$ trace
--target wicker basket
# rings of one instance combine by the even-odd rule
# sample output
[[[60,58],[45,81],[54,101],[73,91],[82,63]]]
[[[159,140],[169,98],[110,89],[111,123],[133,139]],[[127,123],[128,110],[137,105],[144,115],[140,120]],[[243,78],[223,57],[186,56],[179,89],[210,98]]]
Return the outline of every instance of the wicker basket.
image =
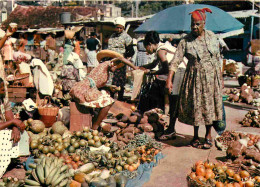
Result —
[[[15,85],[19,85],[19,83],[23,85],[20,86],[28,87],[29,85],[29,75],[31,74],[27,73],[17,75],[18,71],[19,70],[15,70],[14,75],[14,79],[13,84]]]
[[[187,179],[188,187],[210,187],[214,186],[213,183],[213,181],[209,180],[207,180],[207,182],[202,181],[198,181],[194,180],[189,176],[187,176]]]
[[[43,103],[47,105],[40,106],[38,107],[38,111],[40,115],[40,120],[44,122],[44,123],[47,128],[52,126],[53,123],[56,122],[56,117],[58,113],[59,109],[58,107],[54,107],[50,105],[49,104],[50,100],[49,97],[45,97],[44,100],[45,102]],[[46,103],[46,99],[48,99],[47,101]]]

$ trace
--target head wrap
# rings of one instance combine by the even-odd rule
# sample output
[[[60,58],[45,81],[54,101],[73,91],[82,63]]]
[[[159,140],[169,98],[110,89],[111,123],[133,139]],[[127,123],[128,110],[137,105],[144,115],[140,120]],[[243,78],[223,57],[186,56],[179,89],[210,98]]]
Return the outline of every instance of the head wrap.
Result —
[[[206,12],[208,12],[212,13],[211,9],[207,8],[204,8],[200,9],[196,9],[195,11],[191,12],[190,13],[193,20],[198,21],[205,21],[206,19]]]
[[[125,27],[126,22],[125,19],[126,18],[121,17],[117,17],[116,19],[115,17],[114,24],[117,25],[121,25]]]

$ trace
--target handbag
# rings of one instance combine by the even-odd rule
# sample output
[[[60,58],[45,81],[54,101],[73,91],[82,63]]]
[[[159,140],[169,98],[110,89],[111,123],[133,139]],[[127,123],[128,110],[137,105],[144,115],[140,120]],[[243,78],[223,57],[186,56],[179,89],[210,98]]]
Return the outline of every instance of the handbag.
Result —
[[[220,135],[225,131],[226,127],[226,118],[224,104],[222,101],[222,105],[223,113],[222,120],[216,121],[213,122],[213,127],[218,134],[219,135]]]
[[[152,75],[151,74],[148,78],[148,82],[147,83],[142,85],[138,107],[141,113],[145,113],[144,112],[154,108],[162,108],[160,109],[164,110],[164,95],[165,81],[162,81],[157,79]]]

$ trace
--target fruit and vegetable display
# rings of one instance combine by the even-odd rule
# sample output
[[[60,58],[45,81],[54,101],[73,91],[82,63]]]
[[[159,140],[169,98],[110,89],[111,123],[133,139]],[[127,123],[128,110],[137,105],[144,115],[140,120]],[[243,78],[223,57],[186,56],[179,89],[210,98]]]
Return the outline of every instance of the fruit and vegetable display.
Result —
[[[240,123],[242,126],[247,127],[256,127],[260,128],[260,108],[257,110],[252,110],[247,113],[244,118]]]
[[[228,95],[228,99],[227,100],[231,102],[239,102],[246,103],[252,105],[252,104],[256,105],[256,103],[260,97],[260,95],[259,91],[255,91],[249,86],[246,83],[242,85],[240,89],[238,88],[226,88],[225,90],[225,94]]]
[[[161,151],[162,147],[161,143],[156,142],[150,135],[145,133],[135,135],[127,142],[123,146],[112,140],[113,138],[106,137],[104,131],[102,132],[85,127],[82,131],[71,132],[59,121],[53,124],[52,128],[44,128],[39,120],[32,120],[30,119],[26,121],[28,132],[31,138],[30,147],[32,155],[37,159],[37,164],[32,166],[36,171],[36,175],[34,171],[24,182],[28,185],[35,185],[52,186],[57,183],[59,178],[66,178],[66,181],[70,180],[73,185],[73,183],[88,184],[108,184],[114,181],[124,181],[126,182],[128,178],[133,178],[137,176],[137,170],[141,163],[157,162],[153,158]],[[48,180],[48,173],[52,171],[58,175],[54,178]],[[42,174],[40,180],[37,172],[43,169],[46,173]],[[72,171],[74,171],[73,175],[69,172],[69,174],[64,174],[65,170],[63,169],[66,165],[66,171]],[[55,172],[50,164],[48,162],[55,163]],[[124,130],[128,132],[127,127]],[[60,170],[56,168],[62,168]]]
[[[17,178],[8,177],[4,177],[2,182],[0,182],[0,187],[16,187],[23,186],[24,184],[24,180],[20,180]]]
[[[234,169],[223,163],[213,163],[208,160],[204,162],[202,161],[197,161],[193,167],[192,166],[191,173],[187,175],[188,186],[191,187],[208,187],[212,186],[219,187],[250,187],[259,186],[260,184],[260,172],[258,173],[251,173],[246,170],[242,168],[238,168]]]

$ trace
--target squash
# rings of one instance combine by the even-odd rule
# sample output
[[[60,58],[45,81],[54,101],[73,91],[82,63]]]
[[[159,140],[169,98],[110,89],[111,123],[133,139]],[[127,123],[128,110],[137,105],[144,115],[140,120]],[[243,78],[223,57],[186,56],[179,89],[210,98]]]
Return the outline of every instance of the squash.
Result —
[[[38,120],[33,120],[30,124],[30,128],[32,132],[37,134],[43,132],[45,127],[45,125],[42,121]]]
[[[76,173],[74,176],[74,180],[80,183],[84,183],[86,180],[85,181],[86,174],[82,172],[78,172],[80,173]]]
[[[81,183],[78,182],[74,180],[71,180],[70,187],[81,187]]]
[[[125,176],[121,174],[117,174],[113,177],[115,177],[116,183],[119,187],[120,186],[124,187],[126,185],[127,181],[127,180],[126,176]]]
[[[51,129],[52,133],[57,134],[63,135],[65,131],[67,131],[68,130],[66,126],[64,125],[62,121],[58,121],[53,124]]]
[[[97,178],[92,179],[90,183],[90,187],[106,187],[107,186],[107,182],[103,179],[99,177],[95,177]]]
[[[86,174],[90,173],[91,172],[95,169],[95,167],[93,163],[88,163],[84,165],[77,169],[78,172],[82,172]]]

